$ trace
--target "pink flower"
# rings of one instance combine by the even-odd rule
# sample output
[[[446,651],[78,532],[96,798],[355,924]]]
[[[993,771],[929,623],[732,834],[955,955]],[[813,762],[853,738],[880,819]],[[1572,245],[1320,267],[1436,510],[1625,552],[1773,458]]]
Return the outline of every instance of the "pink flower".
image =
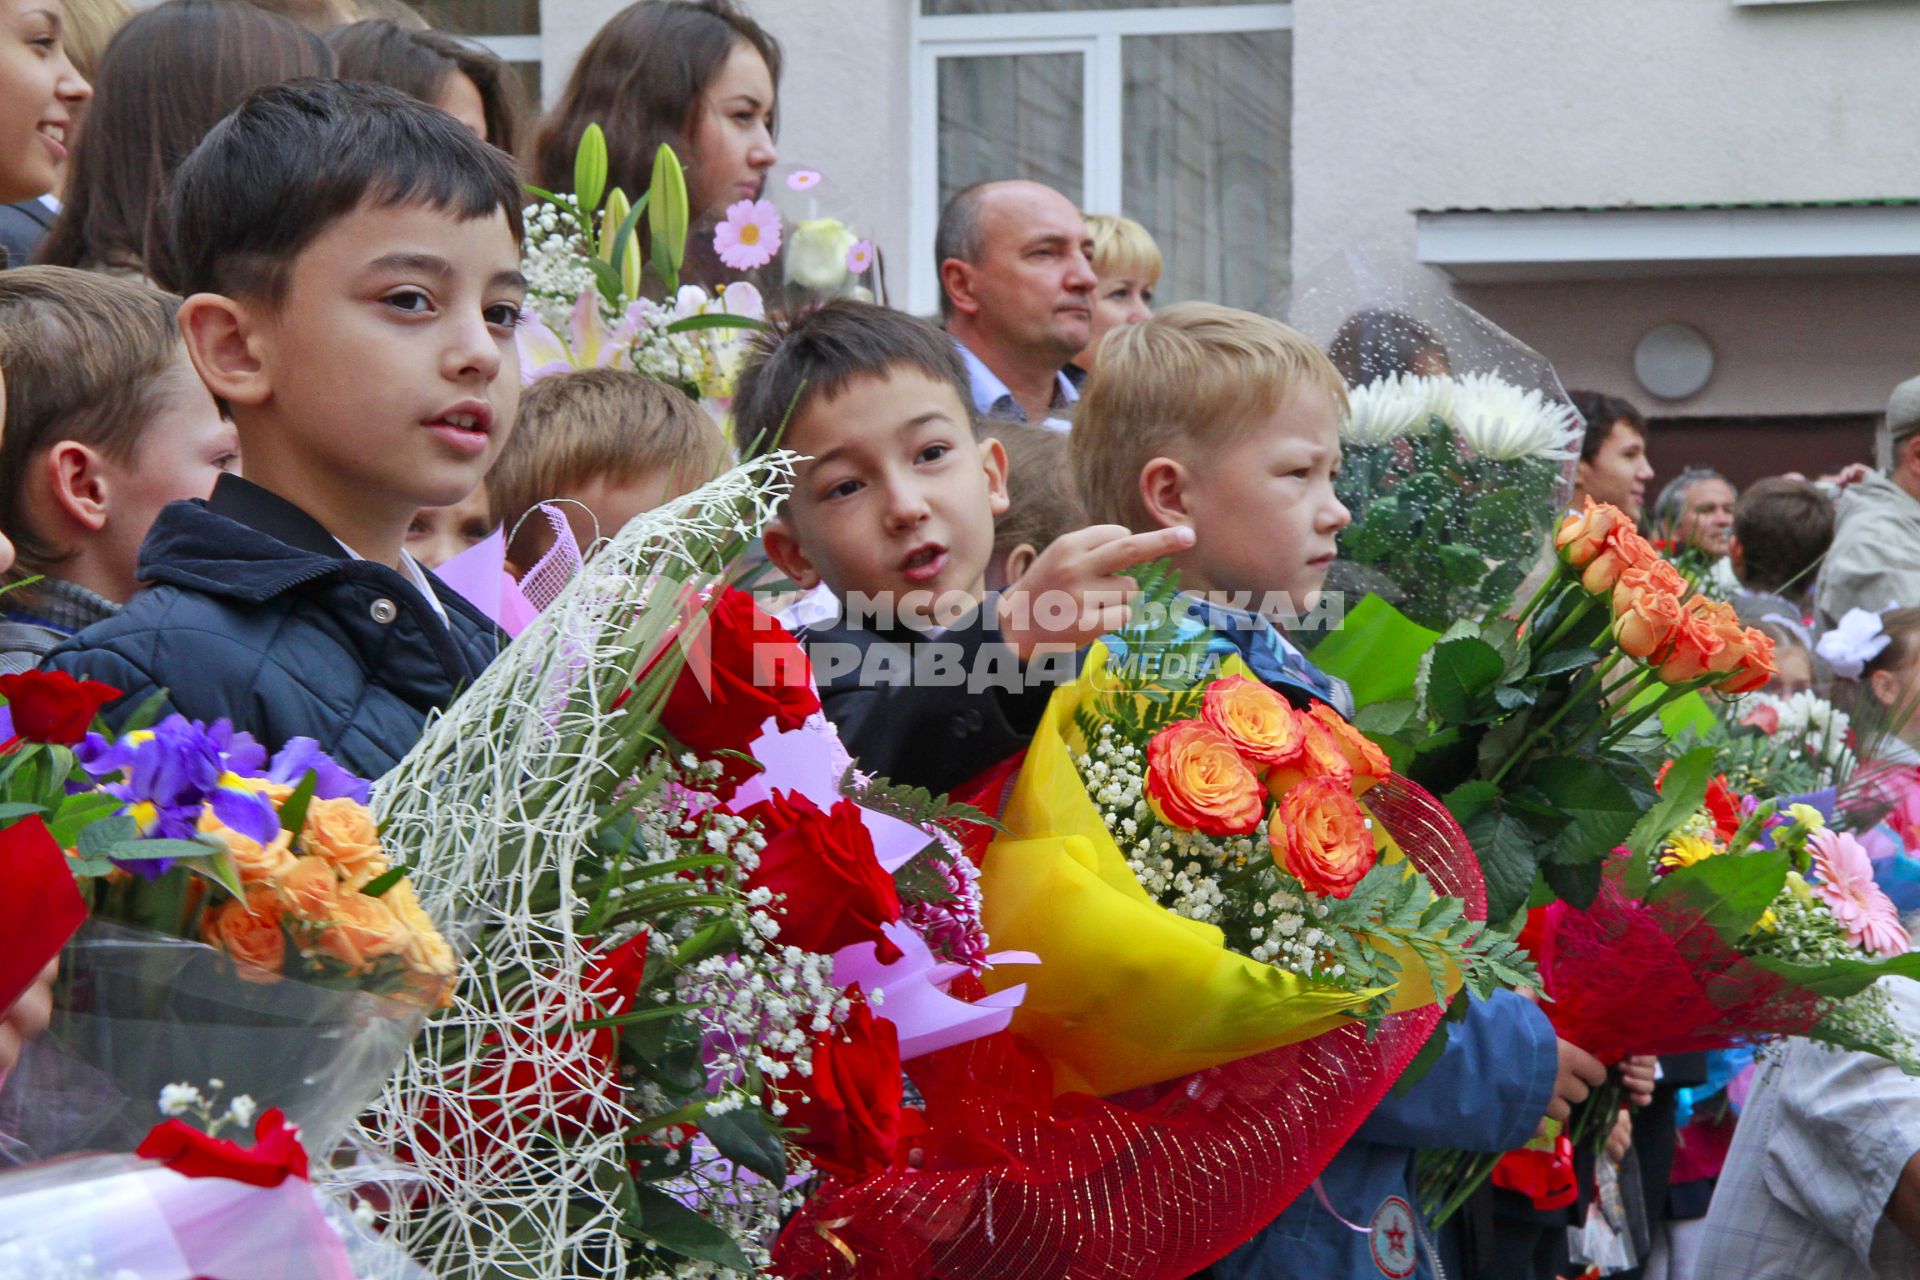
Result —
[[[786,178],[786,184],[789,189],[796,192],[809,190],[819,185],[822,180],[822,175],[817,171],[809,169],[801,169],[793,172]]]
[[[869,240],[862,239],[856,242],[847,252],[846,265],[849,273],[857,276],[866,273],[873,265],[875,254],[874,244]]]
[[[775,207],[769,200],[741,200],[727,208],[724,219],[715,230],[714,248],[723,265],[735,270],[748,270],[763,266],[770,262],[781,246],[781,220]]]
[[[1874,880],[1869,855],[1852,835],[1827,829],[1814,834],[1807,842],[1819,880],[1813,887],[1839,923],[1847,930],[1851,942],[1880,957],[1903,954],[1908,949],[1909,939],[1900,922],[1896,908]]]

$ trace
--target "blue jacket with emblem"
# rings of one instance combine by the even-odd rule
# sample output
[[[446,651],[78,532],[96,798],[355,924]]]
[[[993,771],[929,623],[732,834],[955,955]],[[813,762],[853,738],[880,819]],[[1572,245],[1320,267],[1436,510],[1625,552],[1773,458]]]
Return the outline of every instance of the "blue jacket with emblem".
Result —
[[[88,628],[49,653],[42,666],[109,683],[124,693],[107,715],[130,711],[163,689],[169,710],[203,721],[225,718],[273,751],[293,737],[311,737],[343,766],[368,779],[384,774],[416,743],[429,713],[445,707],[477,678],[498,651],[498,632],[483,613],[430,577],[447,617],[445,624],[407,576],[385,565],[352,558],[317,520],[283,498],[234,476],[224,476],[210,499],[165,506],[142,546],[138,573],[147,585],[119,615]]]
[[[1317,1192],[1305,1194],[1252,1239],[1212,1267],[1213,1280],[1327,1280],[1384,1276],[1399,1280],[1436,1280],[1420,1239],[1433,1234],[1415,1221],[1412,1175],[1415,1153],[1431,1147],[1504,1152],[1530,1140],[1549,1104],[1558,1068],[1557,1039],[1547,1018],[1532,1002],[1511,992],[1498,992],[1490,1001],[1473,1001],[1463,1022],[1451,1025],[1445,1050],[1404,1096],[1385,1098],[1323,1171]],[[1259,678],[1297,703],[1313,697],[1350,716],[1352,704],[1344,684],[1320,671],[1270,623],[1256,615],[1189,598],[1189,619],[1211,630],[1210,651],[1238,653]]]

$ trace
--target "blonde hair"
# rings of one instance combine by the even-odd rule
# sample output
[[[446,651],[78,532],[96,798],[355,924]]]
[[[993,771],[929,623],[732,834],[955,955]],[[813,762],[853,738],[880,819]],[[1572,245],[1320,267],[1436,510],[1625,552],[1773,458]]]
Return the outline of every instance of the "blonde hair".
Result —
[[[65,15],[63,45],[76,71],[90,82],[94,79],[100,60],[113,36],[133,15],[134,9],[123,0],[64,0],[63,6]]]
[[[1080,399],[1069,446],[1071,466],[1087,516],[1096,523],[1119,523],[1139,532],[1155,527],[1138,490],[1141,472],[1150,459],[1211,450],[1238,440],[1279,406],[1289,393],[1302,385],[1327,392],[1344,412],[1346,384],[1327,356],[1302,334],[1265,317],[1208,303],[1175,304],[1142,323],[1110,330]]]
[[[1103,278],[1126,276],[1142,279],[1150,285],[1157,282],[1163,270],[1163,256],[1151,233],[1140,223],[1123,215],[1085,214],[1084,218],[1093,241],[1092,265],[1096,274]]]
[[[491,514],[506,526],[510,539],[524,516],[545,500],[565,497],[599,477],[618,483],[637,481],[649,472],[666,469],[673,480],[691,487],[708,481],[724,467],[729,449],[720,427],[683,392],[628,369],[601,368],[574,371],[538,379],[523,392],[512,434],[485,480]]]

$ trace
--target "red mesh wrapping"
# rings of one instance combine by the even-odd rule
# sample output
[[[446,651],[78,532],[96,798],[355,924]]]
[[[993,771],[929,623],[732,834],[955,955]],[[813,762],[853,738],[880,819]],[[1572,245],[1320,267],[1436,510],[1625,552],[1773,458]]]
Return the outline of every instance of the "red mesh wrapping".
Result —
[[[1594,902],[1585,912],[1558,901],[1548,908],[1538,960],[1545,989],[1553,1001],[1545,1007],[1558,1034],[1610,1064],[1629,1054],[1672,1054],[1724,1048],[1761,1039],[1805,1034],[1825,1011],[1825,1001],[1750,962],[1726,943],[1698,912],[1675,905],[1649,904],[1627,897],[1622,884],[1623,859],[1610,864]]]
[[[1052,1280],[1152,1280],[1188,1276],[1250,1237],[1303,1192],[1405,1069],[1442,1016],[1438,1006],[1388,1017],[1371,1040],[1357,1022],[1306,1041],[1118,1097],[1050,1096],[1050,1072],[1009,1032],[931,1055],[908,1066],[927,1103],[923,1165],[851,1184],[828,1180],[791,1220],[775,1252],[775,1270],[789,1279],[860,1276],[863,1280]],[[1369,807],[1441,893],[1462,897],[1474,919],[1485,919],[1484,883],[1466,840],[1443,806],[1414,784],[1394,777],[1367,794]],[[983,808],[995,812],[1006,770],[969,794]]]

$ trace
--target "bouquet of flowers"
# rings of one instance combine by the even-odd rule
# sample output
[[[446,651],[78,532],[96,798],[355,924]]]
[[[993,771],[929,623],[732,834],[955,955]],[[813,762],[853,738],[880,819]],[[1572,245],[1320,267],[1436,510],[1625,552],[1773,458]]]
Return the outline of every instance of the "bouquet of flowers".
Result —
[[[433,1020],[362,1130],[369,1147],[414,1166],[418,1184],[390,1200],[391,1233],[438,1275],[681,1274],[757,1270],[805,1175],[816,1168],[854,1182],[905,1162],[914,1125],[902,1094],[901,1062],[1004,1028],[1019,991],[970,1002],[952,996],[994,959],[980,925],[975,877],[956,834],[968,811],[858,775],[821,715],[803,652],[742,594],[720,587],[725,566],[775,509],[790,475],[791,455],[772,454],[632,523],[595,557],[381,785],[376,806],[390,832],[420,841],[423,900],[471,907],[482,920],[452,1006]]]
[[[1744,793],[1779,796],[1838,790],[1858,769],[1850,715],[1809,689],[1784,696],[1762,690],[1723,703],[1710,727],[1700,733],[1683,736],[1682,743],[1696,741],[1714,747],[1721,767],[1735,787]]]
[[[85,1146],[130,1148],[149,1127],[151,1099],[171,1079],[224,1077],[266,1106],[282,1108],[322,1144],[336,1140],[368,1091],[366,1074],[383,1075],[429,1009],[445,1001],[455,968],[453,952],[401,869],[392,865],[365,804],[367,784],[343,771],[309,740],[295,739],[274,756],[224,722],[205,726],[177,716],[113,737],[87,730],[96,711],[119,691],[54,671],[5,678],[15,738],[0,767],[12,856],[46,876],[64,876],[66,891],[25,888],[25,901],[52,891],[64,946],[53,1026],[7,1083],[3,1125],[20,1150],[45,1158]]]
[[[1409,776],[1442,797],[1471,839],[1487,877],[1490,917],[1503,920],[1520,911],[1540,877],[1554,894],[1582,907],[1597,893],[1605,860],[1653,802],[1652,767],[1667,752],[1667,733],[1688,720],[1712,722],[1697,693],[1749,694],[1773,677],[1772,641],[1735,620],[1731,607],[1691,590],[1617,508],[1589,502],[1583,511],[1567,515],[1556,530],[1557,563],[1516,619],[1458,622],[1437,634],[1370,600],[1315,651],[1315,662],[1333,675],[1351,678],[1362,707],[1355,720]]]

